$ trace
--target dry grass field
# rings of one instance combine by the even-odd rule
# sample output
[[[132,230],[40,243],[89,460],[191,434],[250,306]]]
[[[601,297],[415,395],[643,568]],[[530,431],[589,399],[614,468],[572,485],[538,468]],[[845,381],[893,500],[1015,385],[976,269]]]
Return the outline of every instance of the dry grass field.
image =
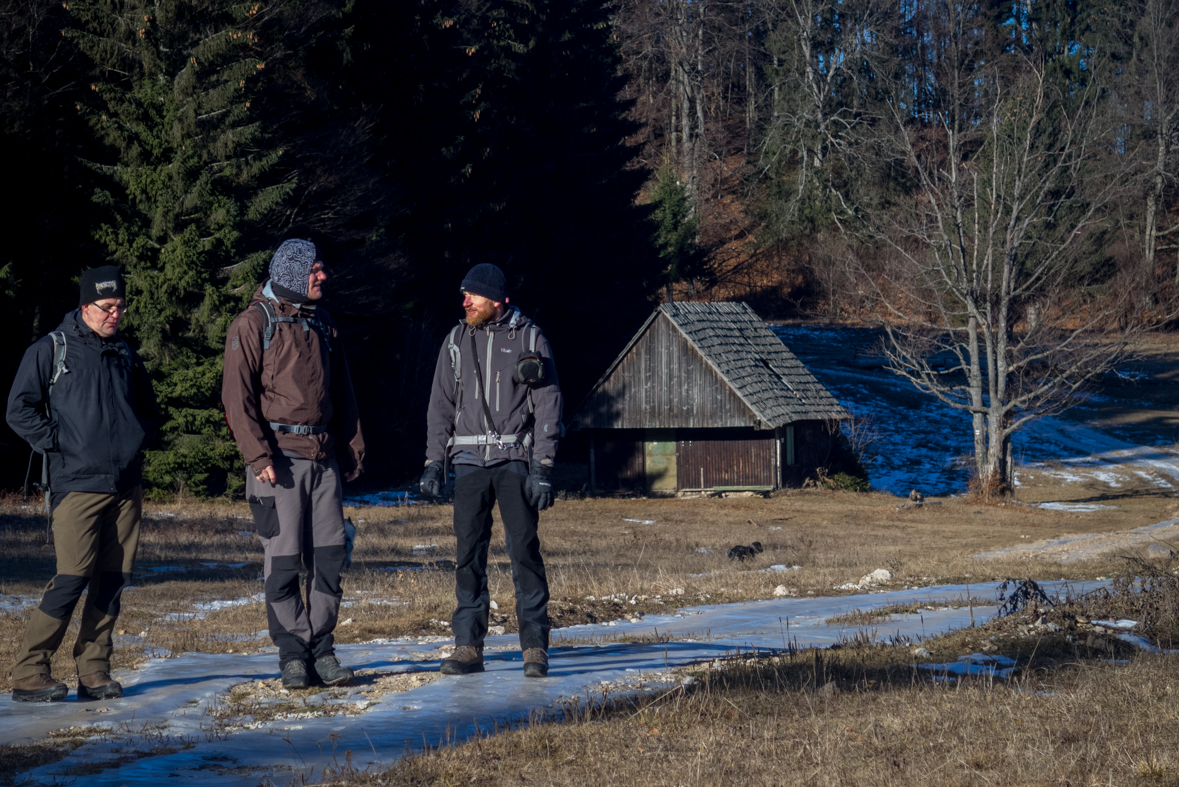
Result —
[[[1082,622],[1100,610],[1055,610],[1061,631],[1049,636],[1018,615],[925,645],[947,660],[981,649],[1018,658],[1021,666],[1014,679],[935,682],[914,670],[909,647],[855,641],[823,653],[807,651],[695,670],[696,684],[661,696],[558,709],[541,724],[408,757],[389,773],[342,773],[341,784],[1179,784],[1179,674],[1171,657],[1135,654],[1119,643],[1093,642]],[[837,588],[881,567],[892,572],[891,588],[1018,578],[1085,579],[1133,574],[1153,565],[1165,581],[1171,567],[1145,562],[1141,544],[1097,558],[1065,563],[1034,556],[980,561],[978,553],[1078,533],[1126,531],[1179,516],[1175,498],[1153,486],[1037,486],[1034,472],[1026,476],[1025,499],[1100,500],[1111,508],[1092,513],[1064,513],[1027,505],[989,506],[953,497],[898,511],[904,501],[887,495],[794,490],[765,498],[563,500],[541,517],[541,534],[552,590],[551,610],[556,626],[605,621],[688,606],[771,598],[780,584],[797,596],[845,594]],[[147,505],[134,589],[125,593],[115,669],[120,671],[153,654],[252,652],[269,645],[261,593],[261,553],[244,503]],[[337,639],[344,644],[397,636],[447,636],[453,596],[451,510],[444,504],[346,510],[359,529]],[[10,669],[30,609],[54,569],[39,510],[11,497],[0,503],[0,689],[10,691]],[[20,772],[74,744],[68,737],[31,747],[0,746],[0,784],[20,784]],[[499,608],[491,623],[515,631],[511,572],[497,527],[491,558],[491,590]],[[742,564],[725,558],[726,548],[755,541],[766,551]],[[71,634],[54,664],[54,675],[72,683]],[[1153,613],[1159,642],[1169,643],[1171,620],[1160,601]],[[1139,614],[1124,601],[1105,601],[1110,616]],[[245,694],[226,697],[227,708],[251,701]],[[761,571],[773,564],[799,567],[782,573]],[[603,597],[634,596],[633,606]]]
[[[562,501],[542,517],[541,530],[552,593],[551,613],[557,626],[623,618],[621,605],[601,597],[622,594],[639,599],[626,611],[665,612],[674,607],[770,598],[779,584],[796,594],[828,595],[879,567],[892,572],[891,588],[1011,578],[1079,579],[1113,575],[1120,565],[1118,558],[1067,564],[1030,559],[979,561],[973,555],[994,548],[1071,533],[1126,530],[1167,519],[1171,498],[1125,489],[1119,510],[1074,514],[1021,507],[983,506],[952,498],[914,510],[896,511],[902,501],[886,495],[791,491],[770,498],[690,499],[602,499]],[[124,594],[117,668],[127,667],[146,655],[189,652],[247,652],[269,644],[261,595],[261,554],[245,504],[147,506],[134,586]],[[453,577],[446,565],[455,550],[449,505],[413,505],[387,508],[347,509],[358,530],[352,565],[345,576],[345,607],[336,639],[343,643],[406,635],[445,635],[453,603]],[[39,512],[10,499],[0,509],[0,595],[35,600],[53,573],[52,547],[45,545],[44,521]],[[514,598],[509,565],[497,523],[490,560],[490,592],[500,608],[492,623],[514,632]],[[0,613],[0,663],[12,664],[28,611]],[[727,547],[759,541],[766,550],[754,560],[739,564],[724,557]],[[68,647],[61,648],[53,673],[64,680],[73,675]],[[800,567],[782,574],[759,571],[774,564]],[[2,670],[0,691],[10,691],[8,670]]]

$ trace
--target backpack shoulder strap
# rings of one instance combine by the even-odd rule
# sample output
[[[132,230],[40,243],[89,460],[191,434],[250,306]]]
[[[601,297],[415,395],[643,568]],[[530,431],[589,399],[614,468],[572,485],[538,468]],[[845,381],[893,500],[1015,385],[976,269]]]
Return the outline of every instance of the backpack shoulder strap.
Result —
[[[534,324],[531,328],[531,332],[529,346],[529,353],[535,353],[536,349],[536,339],[538,332],[538,327]]]
[[[461,349],[459,345],[456,341],[456,338],[461,326],[455,326],[448,335],[448,347],[449,355],[455,382],[455,391],[457,392],[461,377]]]
[[[273,304],[266,300],[262,301],[257,301],[252,304],[251,308],[257,307],[264,315],[265,321],[263,329],[263,351],[268,350],[274,334],[274,325],[277,320],[277,316]]]
[[[49,387],[52,391],[52,386],[57,383],[61,376],[69,371],[66,365],[66,359],[67,341],[64,332],[58,331],[54,331],[49,334],[53,342],[54,347],[52,372],[49,382]]]

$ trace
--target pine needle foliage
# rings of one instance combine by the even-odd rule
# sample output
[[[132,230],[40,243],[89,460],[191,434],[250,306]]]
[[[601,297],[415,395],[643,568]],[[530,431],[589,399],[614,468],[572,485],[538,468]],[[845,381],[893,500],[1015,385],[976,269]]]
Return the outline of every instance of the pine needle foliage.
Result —
[[[698,217],[693,206],[691,196],[669,159],[660,167],[650,199],[652,208],[651,219],[655,227],[653,242],[664,265],[663,277],[667,286],[687,280],[694,289],[697,280],[707,274],[706,256],[697,241],[699,229]]]
[[[224,337],[229,321],[245,305],[265,261],[265,253],[242,256],[242,241],[250,226],[282,203],[295,181],[265,182],[283,151],[268,146],[256,101],[266,70],[265,24],[279,14],[281,3],[210,0],[97,0],[68,3],[74,24],[64,32],[94,61],[93,102],[77,105],[107,146],[108,157],[91,163],[106,179],[93,197],[107,212],[95,235],[127,277],[130,308],[125,327],[135,337],[153,377],[165,419],[160,446],[146,454],[145,481],[155,494],[205,494],[232,485],[240,458],[222,417],[219,399]]]

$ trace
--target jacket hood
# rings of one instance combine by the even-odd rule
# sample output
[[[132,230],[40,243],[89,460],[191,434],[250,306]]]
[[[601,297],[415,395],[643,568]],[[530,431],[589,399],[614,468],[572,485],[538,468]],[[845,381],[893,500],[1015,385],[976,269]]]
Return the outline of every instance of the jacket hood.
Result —
[[[256,290],[252,298],[252,303],[266,301],[268,300],[278,304],[288,306],[296,309],[300,308],[307,309],[316,309],[318,304],[311,302],[294,302],[275,293],[271,286],[271,279],[266,279]]]
[[[68,336],[75,337],[85,341],[92,341],[96,343],[106,343],[121,342],[123,338],[121,331],[116,332],[114,336],[109,338],[103,337],[92,330],[83,320],[80,306],[69,312],[63,317],[62,321],[55,330],[64,333]]]

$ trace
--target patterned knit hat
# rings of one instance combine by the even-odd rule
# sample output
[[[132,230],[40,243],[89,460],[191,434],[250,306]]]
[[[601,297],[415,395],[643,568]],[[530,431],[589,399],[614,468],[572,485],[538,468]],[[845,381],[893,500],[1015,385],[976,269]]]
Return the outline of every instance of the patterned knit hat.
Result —
[[[288,239],[282,243],[272,258],[269,268],[270,279],[276,284],[301,296],[307,296],[308,284],[311,269],[317,258],[316,246],[309,241],[298,239]]]

